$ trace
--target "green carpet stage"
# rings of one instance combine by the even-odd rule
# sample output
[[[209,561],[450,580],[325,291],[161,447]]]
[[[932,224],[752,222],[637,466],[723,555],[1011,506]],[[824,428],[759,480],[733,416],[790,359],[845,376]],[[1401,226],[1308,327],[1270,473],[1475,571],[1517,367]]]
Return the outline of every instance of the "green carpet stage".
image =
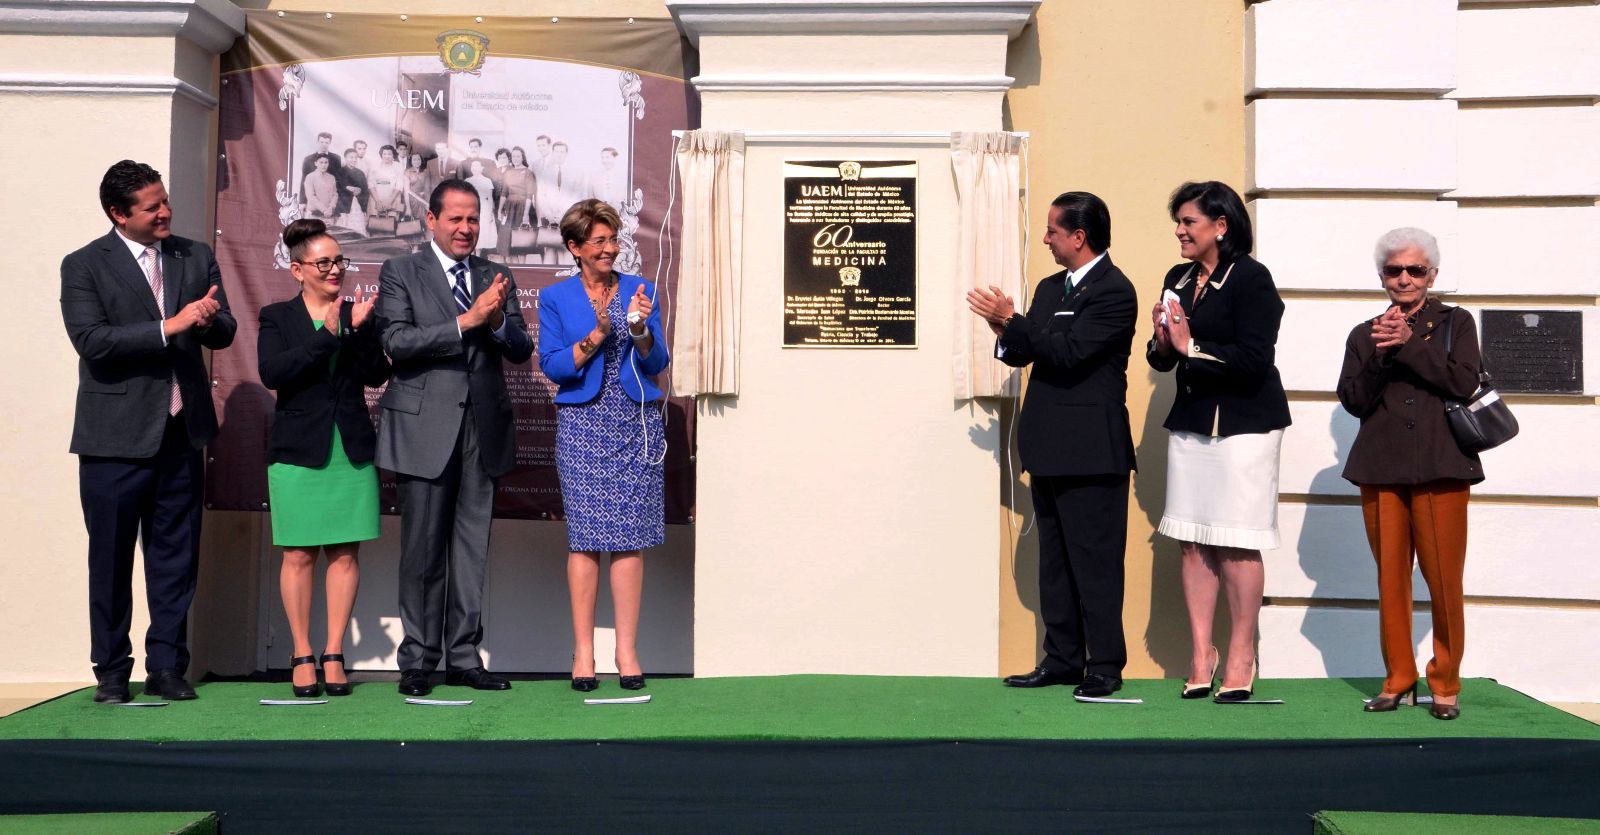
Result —
[[[1483,679],[1465,683],[1460,721],[1440,723],[1420,707],[1369,716],[1359,708],[1378,680],[1275,680],[1260,683],[1256,694],[1285,704],[1224,706],[1178,699],[1176,681],[1131,681],[1118,696],[1145,700],[1138,705],[1074,703],[1069,688],[1010,690],[991,679],[790,676],[761,678],[651,680],[649,705],[588,705],[562,681],[517,681],[510,692],[490,693],[438,686],[433,698],[474,700],[467,708],[406,705],[389,681],[358,684],[354,695],[317,706],[262,707],[257,700],[289,696],[283,683],[206,683],[198,700],[154,708],[95,705],[82,690],[0,720],[0,814],[217,809],[223,833],[312,829],[372,832],[627,826],[644,831],[871,829],[961,831],[1045,826],[1048,831],[1311,831],[1321,810],[1600,818],[1600,727]],[[591,696],[625,696],[612,678]]]

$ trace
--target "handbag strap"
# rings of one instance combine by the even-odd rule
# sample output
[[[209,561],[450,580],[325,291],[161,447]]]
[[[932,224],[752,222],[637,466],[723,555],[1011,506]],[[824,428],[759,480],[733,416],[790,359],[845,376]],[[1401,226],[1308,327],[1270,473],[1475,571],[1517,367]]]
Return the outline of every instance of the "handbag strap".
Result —
[[[1453,334],[1454,312],[1457,308],[1441,304],[1441,308],[1446,313],[1444,331],[1447,360],[1453,347]],[[1480,357],[1480,367],[1479,374],[1480,390],[1493,388],[1492,379],[1489,373],[1483,365]]]

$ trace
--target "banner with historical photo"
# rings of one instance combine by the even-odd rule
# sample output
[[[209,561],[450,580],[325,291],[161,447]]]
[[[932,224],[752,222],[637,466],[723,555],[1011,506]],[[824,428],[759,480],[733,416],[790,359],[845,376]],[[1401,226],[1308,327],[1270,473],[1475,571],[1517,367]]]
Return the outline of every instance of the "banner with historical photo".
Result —
[[[257,375],[256,334],[259,308],[298,293],[279,234],[295,218],[325,219],[352,262],[344,293],[375,294],[382,261],[427,247],[426,208],[433,186],[445,178],[463,178],[478,190],[484,206],[477,254],[512,267],[525,320],[537,342],[539,290],[573,274],[573,261],[560,240],[559,220],[572,203],[595,196],[615,206],[623,220],[616,269],[659,283],[658,305],[671,331],[674,243],[680,218],[674,204],[673,131],[693,128],[697,116],[685,43],[670,20],[502,19],[438,16],[249,12],[247,34],[222,60],[216,249],[239,330],[233,349],[215,354],[213,372],[221,431],[209,450],[207,505],[221,510],[267,508],[265,448],[274,399]],[[498,482],[496,517],[558,520],[563,514],[554,462],[555,386],[539,372],[537,359],[504,368],[516,416],[519,468]],[[693,516],[693,410],[689,400],[666,403],[669,451],[665,462],[667,521],[686,522]],[[393,511],[393,478],[384,474],[384,510]],[[379,391],[368,391],[375,421]]]
[[[836,160],[785,162],[784,301],[784,347],[916,347],[916,165],[915,161]]]

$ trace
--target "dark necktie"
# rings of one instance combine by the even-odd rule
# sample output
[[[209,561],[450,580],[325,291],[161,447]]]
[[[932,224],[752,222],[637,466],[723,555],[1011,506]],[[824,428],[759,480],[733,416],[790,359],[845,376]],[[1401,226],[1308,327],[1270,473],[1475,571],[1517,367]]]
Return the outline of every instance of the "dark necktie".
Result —
[[[453,278],[452,294],[461,312],[465,313],[471,308],[471,297],[467,282],[467,269],[465,264],[458,262],[450,271]]]

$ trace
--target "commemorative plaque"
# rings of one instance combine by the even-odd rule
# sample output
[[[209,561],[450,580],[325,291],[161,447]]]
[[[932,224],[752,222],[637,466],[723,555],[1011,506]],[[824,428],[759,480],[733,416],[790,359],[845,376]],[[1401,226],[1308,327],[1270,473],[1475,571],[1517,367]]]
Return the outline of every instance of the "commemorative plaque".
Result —
[[[1496,387],[1503,391],[1549,393],[1581,393],[1583,389],[1582,348],[1582,312],[1565,311],[1506,309],[1487,309],[1482,311],[1483,354],[1485,367],[1491,373]]]
[[[916,347],[916,162],[864,160],[785,162],[784,347]]]

